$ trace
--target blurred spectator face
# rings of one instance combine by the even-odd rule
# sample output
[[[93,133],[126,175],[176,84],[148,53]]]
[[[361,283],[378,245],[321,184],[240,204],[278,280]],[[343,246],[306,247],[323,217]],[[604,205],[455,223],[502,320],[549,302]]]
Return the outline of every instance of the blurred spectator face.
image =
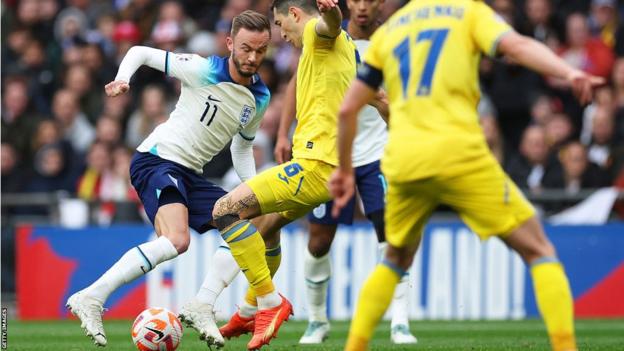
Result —
[[[604,86],[599,88],[595,91],[595,96],[594,100],[597,105],[604,107],[608,109],[612,109],[615,103],[614,98],[613,90],[608,86]]]
[[[609,144],[613,136],[614,130],[614,119],[612,114],[610,110],[606,108],[598,107],[595,112],[593,119],[592,132],[592,138],[595,143],[600,145],[604,145]]]
[[[615,7],[615,2],[612,0],[593,0],[591,8],[591,15],[598,27],[602,28],[611,23],[615,21],[616,17]]]
[[[108,146],[101,142],[97,142],[92,145],[88,153],[87,158],[88,169],[89,168],[98,172],[102,173],[109,169],[111,162],[111,157]]]
[[[551,8],[549,0],[528,0],[525,5],[526,14],[528,19],[532,25],[543,25],[547,23],[551,13]]]
[[[3,175],[7,174],[11,172],[15,169],[17,162],[17,154],[14,148],[11,144],[6,143],[2,143],[0,147],[0,173]]]
[[[61,90],[56,93],[53,99],[53,103],[52,108],[54,116],[63,126],[70,126],[74,121],[79,111],[78,107],[77,98],[75,94],[69,90],[65,89],[66,90]]]
[[[533,165],[544,164],[548,154],[548,148],[546,142],[545,133],[543,128],[538,126],[530,126],[524,132],[520,147],[520,151],[525,158]]]
[[[110,145],[114,145],[118,143],[121,137],[121,127],[117,121],[109,117],[99,117],[96,127],[96,139],[101,142],[106,143]]]
[[[92,74],[96,74],[102,68],[103,62],[103,53],[100,47],[96,44],[91,44],[83,48],[82,52],[83,56],[83,61],[85,65],[89,70]]]
[[[549,97],[545,95],[540,95],[531,107],[531,115],[532,121],[544,127],[550,119],[553,113],[552,103]]]
[[[19,28],[10,32],[7,38],[8,47],[16,53],[20,55],[24,52],[27,46],[32,39],[32,37],[30,33],[27,29],[23,28]]]
[[[180,3],[172,1],[167,1],[162,4],[160,8],[159,19],[161,21],[167,21],[180,22],[185,18],[184,10]]]
[[[514,16],[514,3],[510,0],[493,0],[492,7],[496,13],[500,15],[508,24],[512,24]]]
[[[567,37],[568,45],[573,48],[580,48],[584,47],[590,35],[586,17],[581,14],[577,13],[569,16],[566,23],[566,33]]]
[[[61,138],[60,132],[55,122],[51,120],[44,120],[39,123],[33,141],[33,149],[37,151],[40,147],[58,142]]]
[[[569,118],[564,114],[555,114],[548,122],[545,127],[546,131],[546,139],[549,145],[554,146],[560,145],[571,137],[573,130],[573,128]]]
[[[63,169],[65,160],[62,151],[60,147],[54,146],[49,146],[42,149],[38,154],[36,158],[36,162],[35,167],[38,172],[42,175],[48,177],[53,177],[59,175]]]
[[[39,21],[39,0],[21,0],[18,5],[17,14],[18,18],[21,23],[25,25],[30,26],[34,24]]]
[[[233,37],[227,37],[227,44],[228,48],[231,52],[231,57],[239,74],[244,77],[252,77],[257,71],[262,62],[267,51],[270,40],[270,35],[269,31],[258,32],[249,30],[245,28],[240,28],[237,33],[233,33]]]
[[[42,66],[45,60],[45,56],[42,44],[36,40],[32,40],[26,47],[22,59],[23,61],[28,67],[35,68]]]
[[[78,46],[73,46],[71,47],[65,48],[63,52],[63,64],[66,66],[71,66],[79,64],[81,64],[83,56],[82,51],[83,53],[83,48]]]
[[[363,27],[370,27],[377,21],[380,10],[384,0],[347,0],[346,3],[350,13],[350,20],[357,24],[358,26]]]
[[[16,118],[23,114],[27,108],[29,100],[27,89],[26,81],[19,79],[8,79],[2,95],[3,107],[5,113],[4,118]]]
[[[39,11],[40,11],[39,15],[42,20],[48,21],[52,20],[58,11],[59,5],[58,7],[58,2],[55,0],[40,0]]]
[[[88,93],[92,86],[92,79],[89,71],[86,66],[80,65],[72,65],[67,72],[65,82],[65,87],[73,92],[78,96],[81,97]]]
[[[587,153],[585,147],[581,143],[577,142],[572,142],[565,147],[562,151],[560,156],[560,160],[564,170],[565,176],[568,179],[577,179],[581,178],[587,167],[588,163],[587,157]]]
[[[109,15],[104,15],[99,17],[97,21],[97,29],[100,34],[104,37],[108,39],[112,40],[115,29],[117,24],[114,17]]]
[[[189,40],[187,46],[191,53],[197,54],[203,57],[207,57],[212,55],[216,53],[217,49],[217,41],[216,37],[212,33],[201,31],[193,35]]]
[[[141,108],[144,113],[149,116],[154,117],[163,114],[165,110],[165,98],[163,90],[159,87],[151,86],[153,87],[147,87],[143,92],[141,102]]]

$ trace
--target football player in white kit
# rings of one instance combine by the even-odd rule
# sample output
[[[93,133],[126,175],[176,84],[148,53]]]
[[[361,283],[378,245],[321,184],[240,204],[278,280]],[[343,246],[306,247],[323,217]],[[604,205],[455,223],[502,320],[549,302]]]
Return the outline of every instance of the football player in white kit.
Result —
[[[255,175],[252,142],[270,99],[270,92],[256,73],[266,53],[270,40],[270,23],[267,17],[254,11],[245,11],[233,19],[231,34],[226,40],[231,56],[222,58],[214,56],[206,58],[188,54],[181,55],[146,47],[132,47],[122,61],[116,79],[105,87],[107,95],[112,97],[128,92],[130,79],[140,66],[146,65],[182,81],[181,94],[174,110],[167,121],[156,128],[137,149],[130,168],[131,180],[140,197],[149,218],[153,224],[158,238],[130,249],[107,271],[91,285],[68,298],[67,306],[81,321],[87,335],[99,346],[105,346],[107,342],[102,320],[103,306],[110,294],[122,285],[142,276],[159,264],[185,252],[190,244],[190,227],[202,234],[213,227],[212,213],[215,202],[227,192],[201,177],[203,167],[231,141],[232,161],[242,182]],[[212,310],[205,311],[186,304],[182,309],[186,322],[198,330],[209,345],[223,346],[223,340],[215,326]]]
[[[304,274],[306,286],[307,308],[309,319],[308,327],[299,342],[303,344],[320,344],[328,337],[330,326],[327,316],[327,292],[331,271],[329,251],[337,229],[338,224],[352,224],[354,215],[355,197],[353,197],[336,219],[331,216],[333,201],[320,205],[307,216],[310,223],[310,233],[308,247],[304,255]],[[387,105],[376,104],[376,106],[365,106],[358,116],[358,124],[353,153],[353,165],[355,169],[357,189],[364,208],[364,213],[374,226],[379,244],[379,257],[383,257],[385,247],[384,212],[384,202],[386,186],[385,179],[380,169],[380,162],[387,139],[387,125],[379,114],[387,114]],[[379,17],[383,0],[347,0],[346,4],[350,12],[350,19],[343,24],[343,28],[352,36],[361,58],[369,47],[369,38],[380,25]],[[418,341],[410,332],[408,318],[408,277],[405,275],[395,291],[393,302],[391,329],[391,339],[394,344],[412,344]],[[289,145],[287,132],[291,124],[288,119],[283,119],[276,148],[276,153],[280,161],[285,161],[283,155]]]

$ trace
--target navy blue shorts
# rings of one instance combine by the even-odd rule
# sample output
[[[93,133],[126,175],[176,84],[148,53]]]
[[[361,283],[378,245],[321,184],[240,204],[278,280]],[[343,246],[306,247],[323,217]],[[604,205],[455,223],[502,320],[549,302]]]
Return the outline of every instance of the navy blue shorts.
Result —
[[[381,172],[379,160],[371,163],[355,168],[355,179],[357,190],[363,203],[365,216],[377,211],[382,210],[385,206],[385,195],[387,187],[386,180]],[[355,210],[355,195],[342,210],[337,218],[331,217],[331,211],[333,204],[333,200],[320,205],[308,214],[308,220],[313,223],[324,224],[352,224]]]
[[[227,192],[222,188],[210,182],[190,169],[174,162],[164,159],[149,153],[136,152],[131,160],[130,170],[131,182],[140,197],[150,221],[154,223],[156,214],[160,205],[175,202],[183,203],[188,208],[189,226],[200,234],[214,227],[210,223],[212,219],[212,212],[215,202]],[[168,199],[162,199],[161,194],[166,190],[169,195]],[[171,194],[171,190],[178,191]]]

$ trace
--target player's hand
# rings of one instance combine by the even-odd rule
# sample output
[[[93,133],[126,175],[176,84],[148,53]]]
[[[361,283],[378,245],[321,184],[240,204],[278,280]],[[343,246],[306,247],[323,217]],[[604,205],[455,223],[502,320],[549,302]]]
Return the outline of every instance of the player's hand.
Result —
[[[317,0],[317,6],[320,12],[323,13],[333,9],[334,8],[338,6],[338,0]]]
[[[341,211],[347,204],[354,195],[355,185],[355,180],[353,172],[353,169],[347,170],[341,169],[339,166],[333,173],[330,178],[328,186],[334,202],[332,209],[332,217],[337,218]]]
[[[579,101],[583,105],[587,104],[592,101],[593,91],[594,88],[605,83],[605,79],[601,77],[591,75],[582,71],[578,70],[573,70],[566,79],[570,85],[574,94]]]
[[[274,150],[274,154],[276,162],[280,164],[290,161],[292,157],[291,153],[292,147],[290,140],[286,137],[278,136]]]
[[[117,80],[109,83],[105,86],[105,91],[107,96],[111,97],[115,97],[122,94],[127,92],[130,88],[129,84],[126,82],[121,80]]]

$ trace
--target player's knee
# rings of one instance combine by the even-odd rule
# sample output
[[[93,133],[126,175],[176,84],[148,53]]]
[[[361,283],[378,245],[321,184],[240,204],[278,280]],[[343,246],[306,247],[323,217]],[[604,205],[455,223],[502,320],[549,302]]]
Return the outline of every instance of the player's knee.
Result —
[[[316,237],[314,236],[310,236],[308,247],[309,253],[314,257],[318,258],[326,255],[329,251],[331,246],[332,240],[324,236],[320,236]]]
[[[182,231],[177,231],[172,233],[168,233],[166,236],[173,245],[178,253],[181,254],[187,251],[190,244],[190,233]]]
[[[404,270],[408,270],[411,266],[414,258],[415,250],[410,247],[401,247],[401,248],[390,245],[388,245],[385,255],[384,259],[390,263],[395,265],[399,267]]]

